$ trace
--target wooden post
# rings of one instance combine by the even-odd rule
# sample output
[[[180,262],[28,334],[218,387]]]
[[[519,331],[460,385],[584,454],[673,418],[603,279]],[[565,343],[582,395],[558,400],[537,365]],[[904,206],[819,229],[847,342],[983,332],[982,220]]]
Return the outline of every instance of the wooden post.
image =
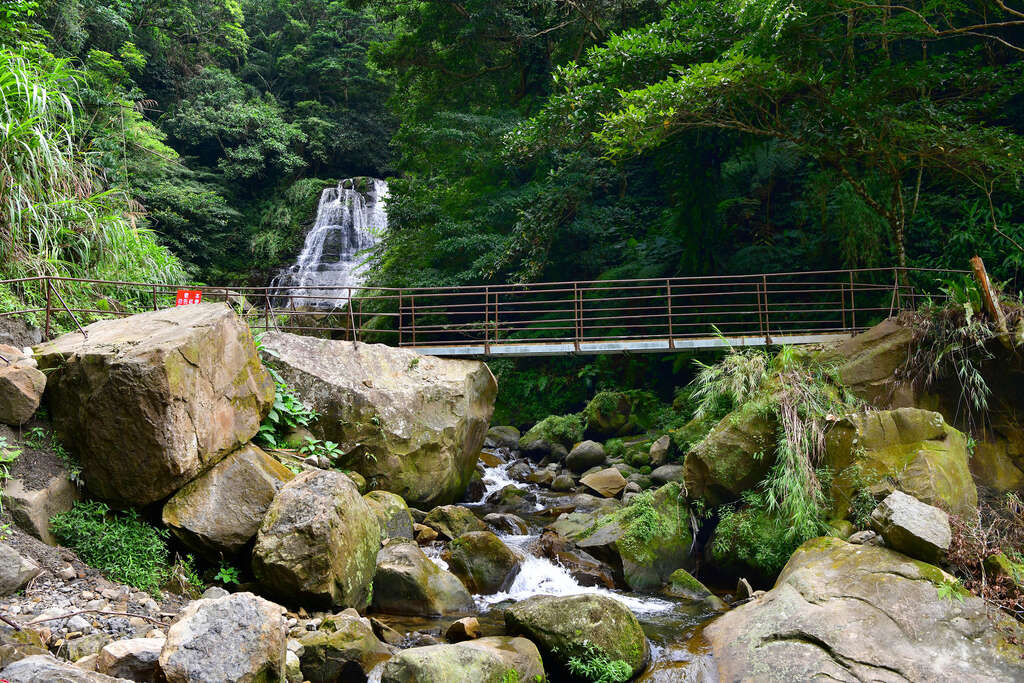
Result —
[[[1005,316],[999,304],[997,295],[993,290],[990,279],[980,256],[974,256],[971,260],[973,272],[981,290],[984,305],[987,312],[995,324],[1000,342],[1011,351],[1013,347],[1007,325]]]

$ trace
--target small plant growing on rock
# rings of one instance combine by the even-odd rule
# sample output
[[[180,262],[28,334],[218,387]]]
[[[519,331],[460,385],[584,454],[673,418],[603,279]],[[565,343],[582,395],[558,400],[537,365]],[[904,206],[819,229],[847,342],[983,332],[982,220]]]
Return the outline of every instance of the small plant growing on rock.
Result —
[[[339,445],[333,441],[325,440],[322,441],[314,438],[307,437],[305,441],[299,449],[299,452],[307,456],[324,456],[333,461],[336,460],[343,455]]]
[[[602,650],[590,643],[585,643],[585,653],[581,656],[573,656],[569,658],[567,665],[570,673],[593,683],[624,683],[632,678],[632,670],[629,664],[622,660],[613,660]]]
[[[215,577],[215,580],[226,585],[236,585],[240,583],[240,572],[237,568],[227,564],[222,563]]]
[[[290,431],[298,427],[306,427],[317,417],[317,413],[311,408],[304,404],[299,398],[284,382],[280,375],[271,368],[267,369],[275,380],[276,388],[275,399],[270,411],[260,428],[257,438],[263,444],[276,449],[284,436]]]

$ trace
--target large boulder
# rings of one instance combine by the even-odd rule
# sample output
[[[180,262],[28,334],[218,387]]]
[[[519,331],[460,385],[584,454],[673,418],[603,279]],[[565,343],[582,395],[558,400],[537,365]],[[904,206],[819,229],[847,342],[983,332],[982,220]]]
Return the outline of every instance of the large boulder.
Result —
[[[899,491],[894,491],[881,502],[871,513],[871,526],[882,536],[888,547],[914,558],[933,563],[943,563],[952,541],[952,535],[947,513],[936,507],[929,505]]]
[[[940,587],[955,580],[940,569],[882,547],[849,544],[833,537],[809,540],[795,552],[770,592],[719,617],[703,631],[711,644],[721,680],[779,682],[815,680],[870,681],[1004,681],[1024,679],[1024,627],[1009,616],[987,606],[982,599],[969,595],[958,598],[943,597]]]
[[[711,506],[737,499],[743,491],[750,489],[762,480],[774,463],[774,455],[777,438],[777,424],[773,418],[755,411],[741,409],[725,416],[700,443],[691,448],[684,460],[684,475],[686,487],[690,499],[702,499]]]
[[[876,407],[883,408],[913,405],[913,391],[907,386],[893,384],[897,371],[906,364],[911,352],[914,334],[911,328],[902,324],[895,319],[888,319],[841,344],[837,350],[843,361],[839,369],[839,376],[842,382],[858,396]]]
[[[453,574],[440,568],[426,556],[415,542],[392,542],[380,549],[373,583],[374,587],[372,609],[384,613],[407,615],[440,616],[470,612],[474,606],[473,599],[462,583]]]
[[[886,495],[891,489],[892,482],[899,489],[926,503],[940,507],[953,514],[971,517],[976,514],[978,495],[970,470],[966,436],[947,424],[940,413],[916,408],[901,408],[887,411],[873,411],[852,415],[839,421],[830,429],[826,439],[825,465],[836,475],[832,491],[835,517],[844,518],[856,485],[865,486],[876,496]]]
[[[501,448],[514,449],[518,448],[518,443],[521,436],[520,432],[515,426],[492,426],[487,430],[485,438],[485,445],[492,448]]]
[[[606,454],[604,446],[596,441],[587,440],[575,445],[568,454],[565,464],[568,469],[577,474],[581,474],[596,466],[603,465],[606,459]]]
[[[632,612],[616,599],[598,594],[582,594],[569,596],[535,596],[519,602],[506,609],[504,615],[507,630],[510,634],[523,636],[536,643],[550,670],[565,672],[571,658],[586,660],[599,656],[607,657],[611,662],[624,661],[631,678],[644,670],[650,658],[650,648],[644,633]]]
[[[261,339],[268,363],[277,369],[288,384],[320,415],[310,427],[317,436],[337,442],[344,454],[340,464],[363,475],[371,486],[398,494],[411,505],[428,507],[460,500],[473,473],[493,409],[498,385],[485,363],[423,356],[408,350],[384,346],[328,340],[272,332]]]
[[[95,496],[120,504],[144,505],[161,500],[250,440],[256,433],[275,396],[274,383],[260,361],[249,327],[224,304],[199,304],[94,323],[86,327],[87,337],[75,331],[35,348],[40,367],[49,374],[46,399],[62,442],[80,458],[86,485]]]
[[[506,590],[510,587],[522,568],[519,557],[511,550],[491,531],[477,531],[467,533],[451,541],[444,556],[451,572],[460,579],[470,592],[476,594],[491,594]]]
[[[7,360],[0,359],[0,423],[16,426],[26,423],[34,414],[41,402],[46,385],[46,377],[37,367],[37,362],[14,347],[0,344],[0,356]]]
[[[545,674],[542,660],[537,646],[525,638],[507,637],[488,637],[460,643],[436,645],[407,649],[398,654],[384,666],[381,679],[382,683],[446,683],[450,681],[471,681],[475,683],[508,683],[515,681],[524,683],[545,680]]]
[[[414,539],[413,520],[409,509],[404,500],[396,494],[385,491],[378,490],[369,492],[362,497],[375,514],[381,527],[382,541],[388,538],[397,538]]]
[[[37,563],[31,559],[24,557],[8,545],[0,543],[0,596],[8,595],[19,590],[32,579],[39,574],[41,570]]]
[[[163,507],[162,520],[183,543],[213,562],[238,553],[256,534],[273,499],[284,484],[294,478],[294,474],[280,463],[256,446],[249,444],[228,456],[208,471],[179,490]]]
[[[271,504],[259,530],[252,558],[254,575],[269,591],[285,599],[322,606],[336,605],[364,609],[369,601],[381,531],[377,518],[348,477],[337,471],[308,470],[284,485]]]
[[[3,507],[17,526],[48,545],[58,544],[49,527],[50,519],[57,514],[70,510],[80,498],[79,489],[70,480],[65,471],[50,477],[44,484],[29,478],[24,479],[17,477],[9,479],[3,487],[2,494]]]
[[[367,620],[354,616],[340,614],[325,619],[317,630],[301,637],[298,642],[302,645],[300,659],[301,669],[304,679],[316,683],[332,683],[336,681],[365,681],[369,672],[378,664],[388,660],[394,652],[393,648],[379,641]]]
[[[200,599],[189,604],[170,628],[158,661],[168,683],[200,683],[210,681],[229,683],[269,683],[279,681],[284,675],[287,632],[284,608],[250,593],[242,592],[215,599]]]
[[[10,663],[0,671],[0,680],[5,680],[11,683],[126,683],[125,679],[113,678],[104,674],[79,668],[67,662],[59,660],[48,654],[35,654]]]

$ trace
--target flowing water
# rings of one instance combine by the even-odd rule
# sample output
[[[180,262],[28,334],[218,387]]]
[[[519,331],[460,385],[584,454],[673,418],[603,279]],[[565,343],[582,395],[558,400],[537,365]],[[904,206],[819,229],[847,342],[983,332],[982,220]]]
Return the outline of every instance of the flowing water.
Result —
[[[277,305],[305,310],[329,311],[343,308],[349,299],[349,287],[359,287],[364,283],[366,251],[378,243],[387,227],[386,202],[389,188],[385,181],[371,178],[351,178],[340,182],[337,187],[324,189],[320,199],[315,223],[306,236],[304,245],[294,265],[283,272],[273,281]]]
[[[715,614],[688,602],[651,594],[644,594],[580,585],[566,569],[557,563],[533,552],[543,527],[553,519],[545,513],[546,509],[559,507],[570,494],[557,493],[530,483],[517,480],[510,475],[510,469],[515,465],[510,452],[499,449],[498,454],[505,462],[483,469],[484,494],[480,502],[463,503],[481,517],[499,510],[487,500],[510,484],[526,490],[535,497],[537,510],[517,510],[516,514],[529,524],[528,534],[497,533],[500,539],[522,558],[521,570],[507,591],[496,594],[474,596],[479,612],[477,617],[486,636],[502,632],[504,606],[535,595],[570,595],[584,593],[599,593],[621,601],[637,616],[651,644],[652,662],[648,669],[638,680],[650,683],[717,681],[717,674],[701,629]],[[440,635],[452,619],[429,619],[375,615],[401,632],[422,632]],[[443,544],[438,543],[422,548],[436,564],[446,569],[447,565],[442,558]]]

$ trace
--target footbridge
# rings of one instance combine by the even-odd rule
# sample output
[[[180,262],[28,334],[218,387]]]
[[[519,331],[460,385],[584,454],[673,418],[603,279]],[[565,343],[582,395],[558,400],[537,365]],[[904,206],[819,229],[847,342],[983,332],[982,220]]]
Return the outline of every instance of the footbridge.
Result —
[[[422,288],[320,287],[255,287],[191,286],[42,277],[0,282],[29,305],[0,315],[35,315],[48,336],[95,320],[177,305],[194,300],[229,302],[257,330],[273,330],[403,347],[434,356],[489,357],[624,353],[663,353],[730,346],[765,346],[833,342],[849,337],[902,310],[915,309],[929,297],[937,297],[939,280],[967,275],[970,271],[886,268],[737,275]],[[82,304],[82,284],[91,285],[92,303]],[[76,284],[80,295],[70,296]]]

